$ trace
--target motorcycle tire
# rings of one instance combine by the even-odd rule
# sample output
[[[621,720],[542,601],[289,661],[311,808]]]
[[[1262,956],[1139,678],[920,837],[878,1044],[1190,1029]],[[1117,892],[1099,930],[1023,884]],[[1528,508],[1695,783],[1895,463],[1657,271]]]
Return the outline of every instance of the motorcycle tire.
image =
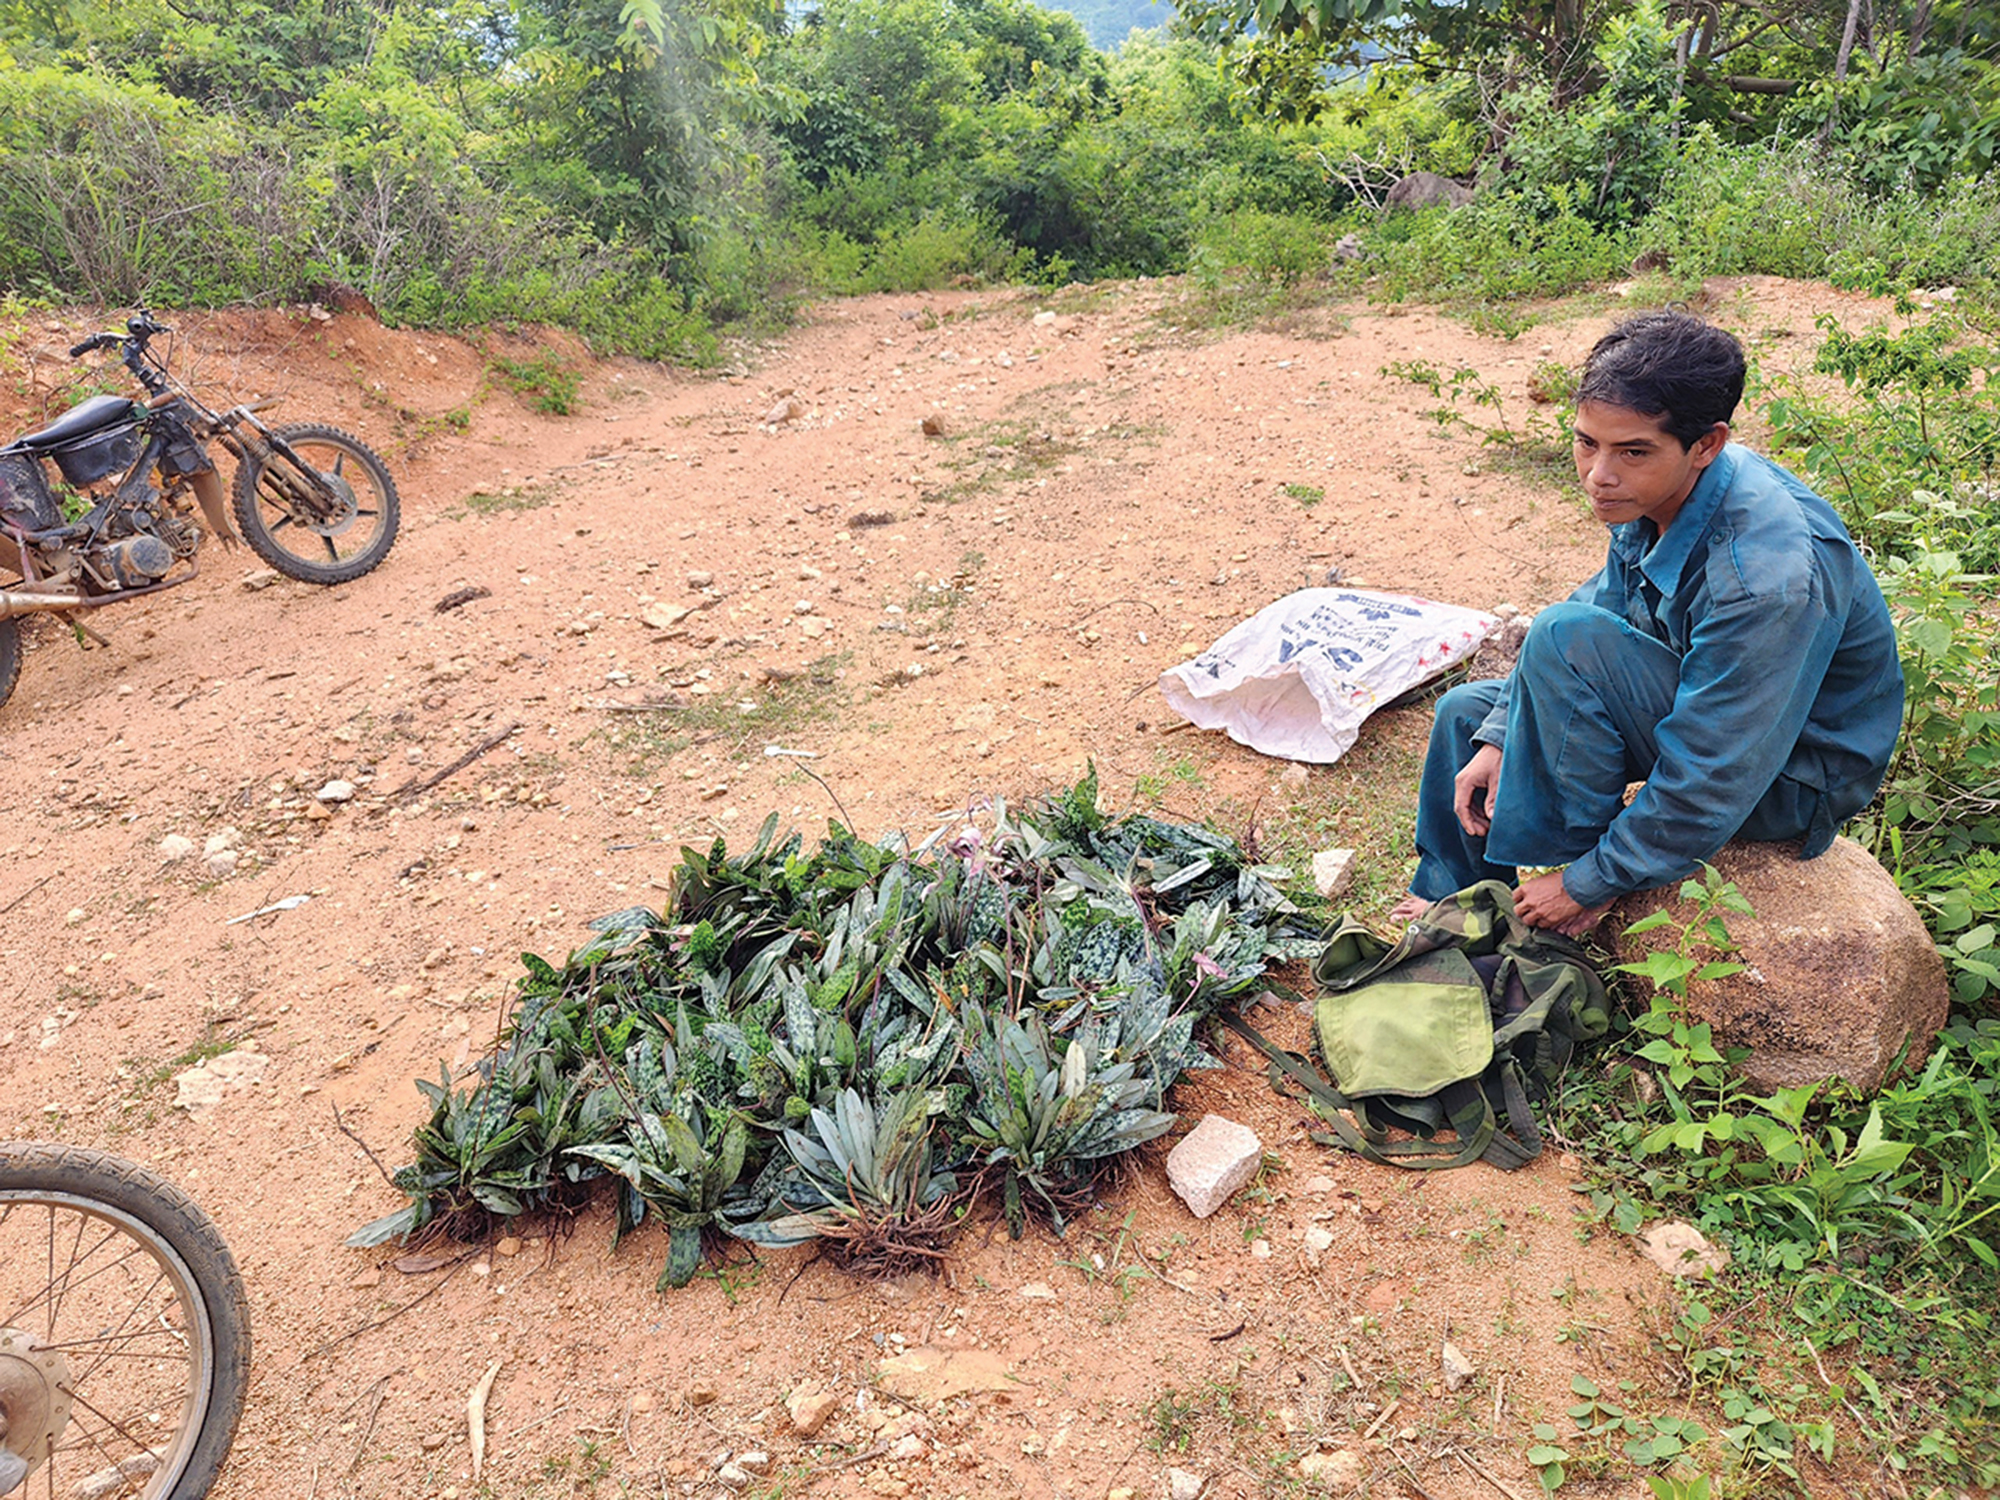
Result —
[[[350,582],[373,570],[387,557],[397,537],[401,505],[395,484],[384,461],[362,441],[335,427],[303,422],[272,429],[312,470],[304,475],[275,447],[263,458],[248,458],[238,467],[231,499],[240,530],[255,554],[279,572],[299,581],[328,585]],[[336,510],[330,517],[315,518],[313,511],[330,503]]]
[[[11,696],[18,682],[22,664],[23,646],[20,622],[17,618],[0,619],[0,705],[4,705]]]
[[[211,1488],[235,1437],[248,1388],[251,1348],[246,1297],[237,1267],[213,1223],[183,1192],[143,1167],[97,1151],[42,1143],[0,1143],[0,1409],[9,1419],[0,1464],[36,1463],[18,1494],[30,1500],[115,1491],[122,1500],[200,1500]]]

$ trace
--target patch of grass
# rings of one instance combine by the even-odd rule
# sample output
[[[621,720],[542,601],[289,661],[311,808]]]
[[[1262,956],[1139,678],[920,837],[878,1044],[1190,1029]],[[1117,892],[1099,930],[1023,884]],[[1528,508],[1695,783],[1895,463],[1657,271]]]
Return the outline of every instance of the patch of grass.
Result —
[[[941,488],[921,494],[924,503],[957,504],[1001,487],[1026,481],[1079,452],[1080,447],[1073,432],[1035,418],[1014,418],[972,429],[963,435],[946,438],[956,454],[945,466],[958,476]]]
[[[557,486],[543,482],[518,485],[508,485],[492,491],[481,489],[472,491],[464,497],[459,508],[447,514],[451,518],[458,519],[468,515],[486,516],[532,510],[552,504],[558,496]]]
[[[123,1066],[131,1071],[131,1078],[125,1096],[127,1106],[140,1102],[171,1081],[178,1073],[232,1050],[236,1045],[236,1039],[219,1034],[212,1024],[204,1027],[201,1038],[175,1057],[161,1061],[136,1056],[123,1059]]]
[[[1284,492],[1287,497],[1295,501],[1304,509],[1310,509],[1324,501],[1325,495],[1323,487],[1296,482],[1284,485]]]
[[[529,359],[519,360],[496,356],[490,363],[490,368],[511,391],[529,398],[532,408],[546,414],[566,416],[574,413],[580,405],[581,373],[552,351],[546,351]]]
[[[846,652],[819,657],[796,675],[753,687],[748,684],[699,696],[689,695],[681,705],[624,717],[627,721],[606,731],[606,742],[615,751],[631,758],[633,770],[641,775],[695,744],[713,745],[722,757],[733,760],[753,748],[769,744],[792,745],[806,729],[837,720],[850,701],[841,677],[853,658]]]

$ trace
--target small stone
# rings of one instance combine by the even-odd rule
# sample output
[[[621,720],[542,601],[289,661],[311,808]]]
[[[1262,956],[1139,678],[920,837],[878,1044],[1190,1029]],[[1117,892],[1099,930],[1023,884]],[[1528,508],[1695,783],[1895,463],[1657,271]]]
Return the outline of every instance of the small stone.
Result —
[[[502,1257],[511,1258],[519,1254],[523,1246],[523,1241],[519,1236],[508,1235],[498,1240],[495,1246],[495,1253]],[[650,1396],[647,1399],[650,1406]]]
[[[896,1500],[911,1493],[909,1483],[883,1469],[877,1469],[871,1473],[866,1481],[867,1488],[873,1493]]]
[[[1269,1259],[1273,1253],[1271,1245],[1267,1239],[1259,1238],[1252,1242],[1250,1249],[1253,1258],[1260,1259]]]
[[[1320,1265],[1325,1254],[1332,1246],[1335,1238],[1330,1231],[1321,1226],[1314,1225],[1307,1228],[1304,1233],[1303,1240],[1305,1258],[1309,1267],[1317,1269]]]
[[[787,397],[776,404],[764,415],[763,421],[769,425],[780,425],[794,421],[805,414],[805,409],[802,403],[794,398]]]
[[[1365,1462],[1359,1454],[1344,1448],[1326,1452],[1316,1452],[1303,1455],[1298,1462],[1299,1474],[1314,1488],[1344,1494],[1358,1488],[1365,1474]]]
[[[1034,314],[1032,321],[1034,327],[1043,328],[1054,325],[1057,321],[1059,315],[1052,311],[1044,310]]]
[[[889,1460],[893,1462],[910,1462],[920,1460],[928,1454],[928,1446],[921,1437],[913,1433],[902,1435],[893,1445],[888,1455]]]
[[[704,1381],[697,1381],[687,1387],[684,1394],[688,1405],[699,1408],[714,1404],[720,1395],[714,1385]]]
[[[316,794],[317,799],[323,803],[337,804],[351,801],[357,792],[352,782],[342,779],[329,780]]]
[[[712,572],[705,570],[693,570],[688,573],[686,581],[689,588],[700,590],[712,587],[715,581],[715,576]]]
[[[70,909],[65,918],[65,925],[74,927],[80,924],[86,919],[88,914],[86,909],[79,907]]]
[[[248,591],[259,591],[269,588],[280,581],[280,575],[273,569],[259,569],[245,574],[241,581],[241,587]]]
[[[192,840],[181,834],[169,834],[162,838],[156,847],[164,862],[175,863],[190,857],[194,853],[196,846]]]
[[[942,416],[934,413],[921,418],[920,427],[924,435],[934,437],[946,436],[948,432],[948,425]]]
[[[1306,1179],[1301,1185],[1301,1191],[1307,1194],[1324,1195],[1332,1192],[1336,1185],[1330,1177],[1323,1175],[1315,1175]]]
[[[1652,1226],[1635,1237],[1641,1253],[1668,1274],[1676,1278],[1717,1275],[1731,1263],[1729,1253],[1725,1248],[1712,1244],[1693,1226],[1682,1221],[1670,1221]]]
[[[365,1289],[374,1287],[380,1284],[382,1279],[381,1271],[377,1268],[371,1266],[355,1276],[349,1284],[355,1289]]]
[[[1262,1145],[1255,1133],[1246,1126],[1210,1113],[1170,1153],[1167,1162],[1169,1185],[1198,1219],[1210,1216],[1254,1176],[1262,1162]]]
[[[839,1398],[831,1392],[822,1391],[810,1386],[804,1386],[793,1392],[787,1403],[787,1412],[794,1432],[803,1438],[816,1435],[840,1406]]]
[[[1205,1488],[1206,1477],[1178,1468],[1170,1468],[1168,1472],[1168,1488],[1169,1500],[1198,1500]]]
[[[334,816],[333,812],[322,803],[315,801],[306,806],[304,816],[308,821],[321,822],[330,821]]]
[[[1441,1361],[1446,1389],[1451,1392],[1457,1392],[1476,1375],[1476,1367],[1448,1338],[1441,1345]]]
[[[825,635],[830,627],[829,622],[817,615],[804,617],[798,621],[801,632],[807,639],[817,639]]]
[[[734,1462],[724,1462],[716,1472],[717,1481],[729,1489],[739,1490],[747,1488],[753,1481],[754,1476]]]
[[[1340,899],[1349,891],[1353,882],[1356,851],[1352,849],[1337,848],[1315,852],[1312,858],[1313,877],[1316,890],[1324,898],[1330,901]]]
[[[205,863],[209,873],[219,878],[226,877],[235,872],[240,858],[234,850],[223,850],[207,856]]]
[[[645,606],[640,612],[639,618],[642,624],[651,629],[664,630],[672,628],[687,618],[692,611],[683,607],[656,602]]]
[[[1020,1295],[1024,1300],[1037,1301],[1059,1301],[1059,1293],[1049,1284],[1042,1282],[1032,1282],[1021,1286]]]
[[[237,848],[242,840],[238,830],[232,826],[226,826],[207,838],[204,843],[203,853],[211,856],[221,852]]]
[[[739,1467],[753,1475],[762,1476],[770,1471],[772,1461],[769,1453],[761,1450],[750,1450],[739,1454],[735,1461]]]
[[[434,1432],[423,1435],[420,1439],[420,1444],[424,1452],[434,1452],[446,1445],[449,1440],[449,1434],[445,1433]]]

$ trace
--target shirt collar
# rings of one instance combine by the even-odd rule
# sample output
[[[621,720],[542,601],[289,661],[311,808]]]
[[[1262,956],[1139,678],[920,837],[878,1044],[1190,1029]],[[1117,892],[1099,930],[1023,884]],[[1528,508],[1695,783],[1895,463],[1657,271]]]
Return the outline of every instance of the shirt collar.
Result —
[[[1705,470],[1672,522],[1648,547],[1646,533],[1652,529],[1648,523],[1635,522],[1619,529],[1631,535],[1622,539],[1628,555],[1643,553],[1637,560],[1641,572],[1664,594],[1674,593],[1689,559],[1706,536],[1722,498],[1733,480],[1737,453],[1736,444],[1729,444]]]

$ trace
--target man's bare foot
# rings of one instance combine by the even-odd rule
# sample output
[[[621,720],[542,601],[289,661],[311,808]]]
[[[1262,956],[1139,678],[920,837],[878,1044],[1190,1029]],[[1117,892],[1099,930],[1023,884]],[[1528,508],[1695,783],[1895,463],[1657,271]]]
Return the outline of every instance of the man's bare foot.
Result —
[[[1420,918],[1430,907],[1433,903],[1415,894],[1409,894],[1398,903],[1389,914],[1391,922],[1400,926]]]

